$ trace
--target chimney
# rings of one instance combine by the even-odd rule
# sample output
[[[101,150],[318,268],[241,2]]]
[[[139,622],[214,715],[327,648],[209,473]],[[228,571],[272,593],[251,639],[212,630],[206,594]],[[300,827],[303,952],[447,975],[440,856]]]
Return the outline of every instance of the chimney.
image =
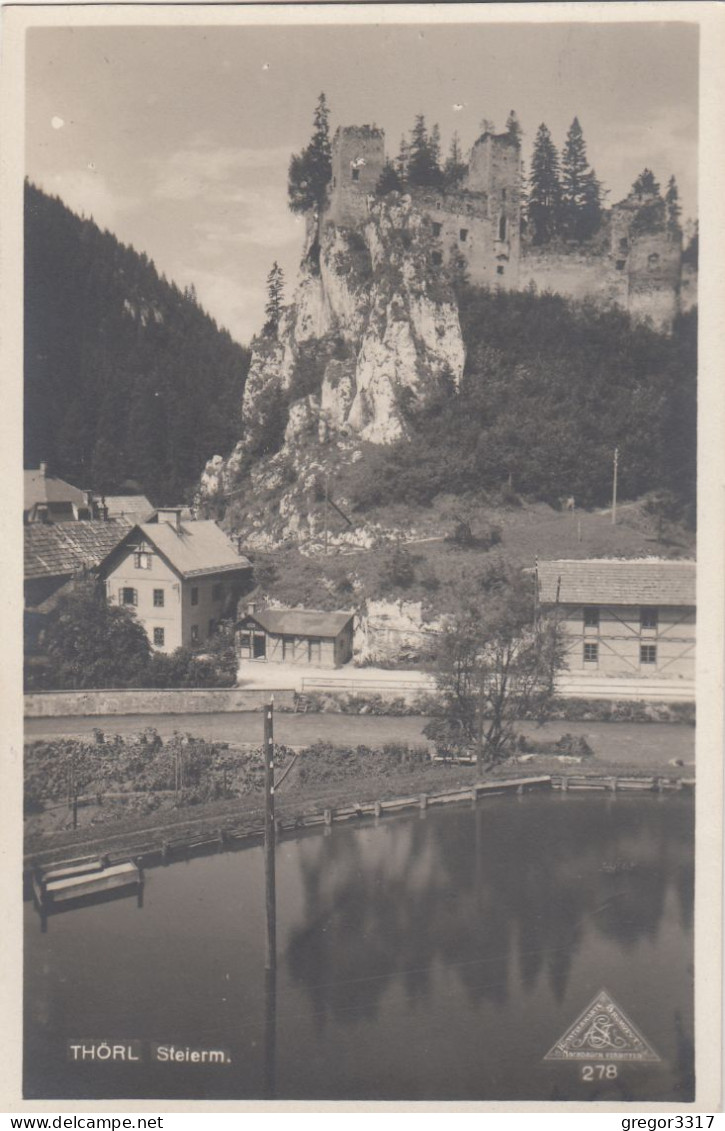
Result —
[[[157,509],[157,522],[164,522],[170,525],[177,533],[181,533],[181,507],[167,507]]]

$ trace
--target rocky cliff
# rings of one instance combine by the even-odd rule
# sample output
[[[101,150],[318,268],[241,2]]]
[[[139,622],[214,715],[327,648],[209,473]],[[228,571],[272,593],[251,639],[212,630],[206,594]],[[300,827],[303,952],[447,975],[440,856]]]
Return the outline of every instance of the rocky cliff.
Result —
[[[253,355],[243,399],[244,436],[228,461],[216,457],[208,463],[202,479],[202,498],[230,491],[246,458],[277,448],[277,459],[264,462],[267,482],[284,461],[293,463],[297,491],[306,473],[330,459],[330,448],[351,455],[357,441],[387,444],[406,434],[406,413],[440,380],[457,385],[463,373],[464,347],[455,299],[443,270],[434,266],[424,220],[407,196],[393,196],[371,204],[366,223],[355,228],[338,225],[327,216],[309,216],[298,284],[293,301],[285,310],[275,335],[261,335],[252,343]]]

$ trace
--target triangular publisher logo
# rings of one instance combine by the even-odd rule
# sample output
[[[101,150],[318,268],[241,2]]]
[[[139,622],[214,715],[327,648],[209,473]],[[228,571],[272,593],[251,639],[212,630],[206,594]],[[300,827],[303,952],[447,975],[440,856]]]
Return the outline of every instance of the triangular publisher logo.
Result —
[[[605,990],[601,990],[590,1004],[546,1055],[544,1060],[577,1060],[657,1062],[661,1059],[633,1024]]]

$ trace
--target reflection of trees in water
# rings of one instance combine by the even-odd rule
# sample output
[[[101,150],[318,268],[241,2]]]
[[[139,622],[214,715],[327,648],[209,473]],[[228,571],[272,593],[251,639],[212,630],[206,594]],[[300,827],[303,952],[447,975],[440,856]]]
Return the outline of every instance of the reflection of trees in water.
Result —
[[[658,933],[670,885],[678,896],[683,924],[691,923],[693,835],[692,807],[686,799],[543,798],[480,803],[475,811],[461,809],[381,826],[373,836],[335,828],[329,838],[300,842],[300,864],[305,894],[305,925],[291,931],[287,955],[291,976],[306,985],[321,1025],[327,1014],[340,1019],[375,1018],[381,997],[396,980],[411,1004],[427,996],[434,963],[455,970],[471,1002],[506,1003],[510,977],[518,975],[529,994],[544,973],[558,1002],[564,998],[572,962],[587,931],[597,931],[627,949]]]

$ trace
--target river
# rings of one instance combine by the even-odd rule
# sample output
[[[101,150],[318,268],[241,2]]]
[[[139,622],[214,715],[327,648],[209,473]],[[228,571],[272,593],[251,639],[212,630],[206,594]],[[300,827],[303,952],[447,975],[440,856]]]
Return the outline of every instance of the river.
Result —
[[[277,848],[278,965],[274,1020],[264,978],[264,886],[261,848],[248,848],[148,870],[142,907],[131,897],[52,915],[44,934],[32,903],[26,904],[25,1087],[26,1098],[231,1098],[466,1100],[618,1100],[676,1102],[693,1098],[693,801],[688,793],[653,795],[531,794],[335,827],[282,841]],[[548,1060],[544,1058],[603,989],[658,1060]],[[131,1042],[138,1062],[69,1061],[68,1043]],[[173,1062],[152,1060],[154,1042],[165,1048],[220,1051],[229,1063]]]

